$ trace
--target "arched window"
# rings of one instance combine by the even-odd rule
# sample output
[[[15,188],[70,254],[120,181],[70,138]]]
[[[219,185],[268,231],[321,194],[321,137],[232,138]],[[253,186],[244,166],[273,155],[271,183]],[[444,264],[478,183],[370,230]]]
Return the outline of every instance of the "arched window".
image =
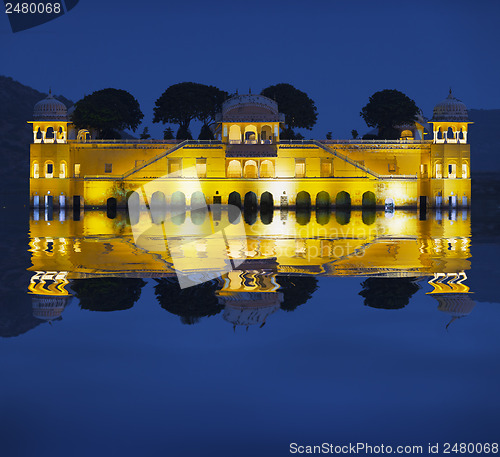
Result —
[[[35,178],[39,178],[39,165],[37,161],[34,161],[32,167],[32,177]]]
[[[272,161],[270,160],[264,160],[261,162],[260,173],[260,177],[265,178],[274,178],[274,165]]]
[[[45,178],[53,178],[54,176],[54,166],[53,162],[49,161],[48,160],[45,164]]]
[[[448,178],[455,179],[456,177],[456,169],[457,167],[455,163],[452,163],[448,164]]]
[[[250,144],[256,144],[258,139],[257,136],[257,128],[253,125],[249,125],[245,127],[245,134],[244,132],[245,143]]]
[[[442,178],[442,164],[438,162],[436,163],[435,164],[435,178],[440,179]]]
[[[241,143],[241,130],[239,125],[231,125],[229,131],[229,143],[237,144]]]
[[[59,174],[59,178],[66,178],[67,176],[67,168],[66,163],[65,161],[61,161],[60,164]]]
[[[55,133],[53,127],[48,127],[46,131],[45,138],[45,143],[53,143],[55,139]]]
[[[227,177],[230,178],[240,178],[242,174],[242,170],[241,163],[239,160],[231,160],[228,165],[227,170]]]
[[[468,164],[466,163],[462,163],[462,178],[464,179],[468,178]]]
[[[253,160],[247,160],[245,163],[243,173],[244,178],[254,178],[252,179],[258,178],[258,168],[257,163]]]
[[[272,143],[272,130],[271,126],[266,125],[262,127],[261,132],[261,142],[264,143]]]
[[[451,126],[449,127],[447,131],[447,142],[450,143],[454,143],[456,142],[455,133]]]
[[[34,132],[34,143],[41,143],[43,138],[43,135],[40,127],[37,127],[35,131]]]

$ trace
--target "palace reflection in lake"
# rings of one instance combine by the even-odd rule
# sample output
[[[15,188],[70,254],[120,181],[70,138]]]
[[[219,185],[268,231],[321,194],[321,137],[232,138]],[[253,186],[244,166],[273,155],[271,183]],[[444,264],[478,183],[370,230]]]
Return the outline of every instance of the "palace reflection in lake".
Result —
[[[423,217],[418,212],[404,211],[300,212],[284,211],[243,213],[239,222],[226,211],[200,213],[194,211],[170,220],[168,240],[146,232],[146,243],[135,243],[131,222],[126,213],[108,214],[96,211],[68,215],[62,212],[34,212],[30,221],[31,282],[29,286],[33,316],[41,322],[60,318],[65,308],[76,295],[82,309],[101,311],[125,310],[132,307],[149,281],[160,306],[171,313],[178,315],[183,323],[192,324],[204,317],[221,313],[224,320],[236,327],[262,326],[279,310],[290,311],[307,302],[318,288],[318,278],[332,276],[361,276],[360,294],[364,299],[364,304],[373,308],[398,309],[405,306],[426,281],[434,287],[429,296],[437,300],[439,310],[449,314],[451,321],[471,313],[475,304],[465,283],[470,264],[470,220],[466,211],[434,212]],[[211,238],[195,236],[201,226],[207,226],[215,233],[238,222],[244,225],[244,235],[233,236],[226,230],[225,249],[211,245]],[[200,283],[190,288],[180,289],[176,274],[181,269]],[[227,271],[220,277],[207,276],[207,270],[222,271],[225,266]],[[234,269],[228,268],[228,261],[239,259]],[[155,225],[163,228],[167,222],[167,218]],[[197,259],[209,259],[200,264]]]

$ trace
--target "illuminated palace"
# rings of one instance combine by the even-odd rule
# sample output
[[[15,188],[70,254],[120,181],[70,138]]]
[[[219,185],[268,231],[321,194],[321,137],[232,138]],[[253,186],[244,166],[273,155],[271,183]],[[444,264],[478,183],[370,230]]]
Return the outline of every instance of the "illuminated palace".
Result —
[[[228,204],[276,207],[399,207],[469,206],[471,201],[470,162],[470,147],[467,142],[468,116],[466,106],[454,97],[451,92],[446,99],[435,106],[432,119],[427,123],[421,116],[413,125],[400,126],[401,140],[324,140],[280,141],[280,131],[284,126],[284,115],[280,113],[276,102],[261,95],[236,95],[226,101],[218,117],[215,132],[218,139],[213,141],[127,140],[96,140],[85,130],[76,131],[68,118],[66,107],[51,95],[35,105],[33,121],[33,143],[30,148],[30,194],[32,206],[101,207],[124,207],[131,192],[156,179],[168,180],[170,191],[156,195],[167,203],[192,204],[193,196],[210,204]],[[432,139],[424,139],[425,128],[432,132]],[[147,204],[153,196],[143,194]]]

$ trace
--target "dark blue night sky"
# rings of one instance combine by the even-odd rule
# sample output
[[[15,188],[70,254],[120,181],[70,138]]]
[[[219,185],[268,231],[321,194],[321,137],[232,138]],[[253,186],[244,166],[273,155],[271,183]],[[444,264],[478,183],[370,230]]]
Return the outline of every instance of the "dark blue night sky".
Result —
[[[257,92],[270,84],[288,82],[305,91],[316,101],[319,112],[318,124],[309,136],[321,138],[330,130],[336,138],[348,138],[353,127],[364,133],[368,130],[358,113],[373,92],[386,88],[398,88],[415,100],[427,116],[431,116],[433,105],[445,98],[451,85],[456,96],[470,108],[500,108],[499,62],[497,48],[500,38],[498,23],[500,3],[492,1],[440,1],[402,2],[358,1],[219,1],[149,1],[145,2],[81,0],[74,9],[60,18],[30,30],[12,34],[6,14],[0,19],[2,73],[42,91],[52,87],[54,92],[75,100],[95,90],[110,87],[126,89],[137,97],[145,114],[144,125],[152,127],[152,109],[154,102],[169,85],[184,81],[194,81],[215,85],[228,91]],[[155,124],[152,133],[159,136],[162,128]]]

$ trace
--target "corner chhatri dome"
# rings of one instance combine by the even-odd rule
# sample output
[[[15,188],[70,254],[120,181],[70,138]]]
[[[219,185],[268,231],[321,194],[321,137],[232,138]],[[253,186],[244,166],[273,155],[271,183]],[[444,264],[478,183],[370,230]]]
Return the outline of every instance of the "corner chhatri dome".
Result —
[[[468,114],[467,109],[465,104],[453,96],[450,88],[448,97],[434,107],[432,121],[462,122],[468,122]]]
[[[67,121],[67,110],[66,105],[53,97],[51,91],[49,91],[49,95],[44,99],[35,104],[34,108],[34,112],[33,116],[34,120],[45,121],[50,121],[54,120]]]

